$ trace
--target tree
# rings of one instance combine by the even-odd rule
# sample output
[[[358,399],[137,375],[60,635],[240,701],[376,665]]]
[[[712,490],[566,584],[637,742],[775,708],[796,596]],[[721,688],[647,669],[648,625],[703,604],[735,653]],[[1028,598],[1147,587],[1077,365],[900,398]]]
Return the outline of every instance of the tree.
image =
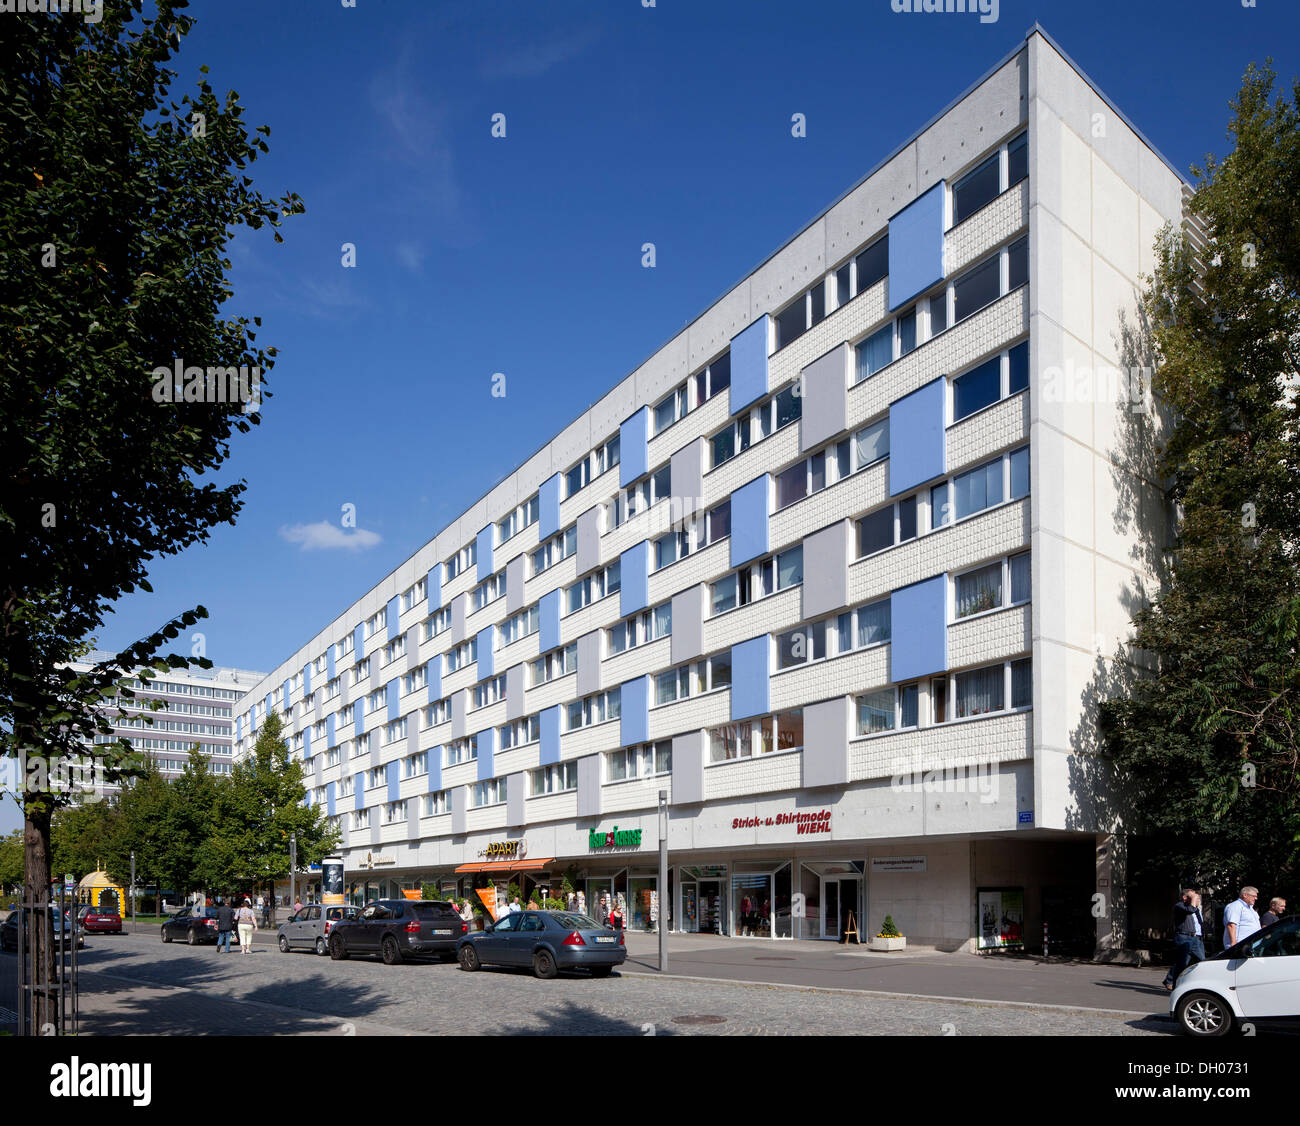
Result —
[[[79,880],[88,874],[101,868],[121,884],[129,880],[129,852],[124,857],[119,851],[121,840],[121,810],[116,797],[104,800],[82,801],[55,811],[51,828],[51,848],[55,873],[71,873]]]
[[[22,884],[24,870],[23,843],[23,835],[21,830],[15,830],[8,835],[0,839],[0,891],[5,891]]]
[[[235,94],[220,99],[205,79],[178,103],[168,99],[174,73],[166,65],[192,25],[184,0],[157,0],[155,20],[142,19],[143,0],[104,5],[100,21],[50,18],[7,20],[0,50],[0,353],[0,718],[0,750],[23,759],[27,898],[43,899],[49,890],[51,817],[70,793],[47,779],[109,725],[94,712],[119,677],[140,666],[159,667],[158,648],[207,615],[202,606],[180,613],[159,631],[81,676],[67,670],[114,600],[147,584],[148,563],[207,539],[214,524],[235,521],[245,484],[204,481],[226,461],[232,432],[246,433],[260,418],[228,390],[219,397],[204,376],[243,365],[264,385],[275,351],[254,346],[257,318],[219,316],[229,296],[227,247],[238,228],[278,227],[283,216],[303,209],[292,193],[272,202],[253,191],[246,170],[267,148],[264,126],[250,137]],[[159,402],[155,368],[199,368],[184,390],[205,401]],[[97,746],[97,767],[110,779],[134,764],[125,744]],[[53,952],[39,938],[32,952],[37,985],[52,981]],[[54,1019],[41,999],[36,1024]]]
[[[1168,588],[1136,618],[1135,644],[1155,658],[1155,672],[1101,707],[1101,733],[1139,827],[1151,836],[1153,860],[1172,878],[1213,889],[1249,882],[1280,890],[1296,880],[1300,846],[1300,573],[1297,566],[1300,537],[1300,229],[1295,220],[1295,200],[1300,197],[1300,85],[1272,102],[1273,70],[1250,67],[1232,107],[1230,155],[1193,170],[1199,183],[1189,206],[1205,228],[1205,246],[1166,229],[1157,246],[1157,266],[1142,300],[1159,362],[1153,386],[1174,415],[1160,458],[1181,515]]]

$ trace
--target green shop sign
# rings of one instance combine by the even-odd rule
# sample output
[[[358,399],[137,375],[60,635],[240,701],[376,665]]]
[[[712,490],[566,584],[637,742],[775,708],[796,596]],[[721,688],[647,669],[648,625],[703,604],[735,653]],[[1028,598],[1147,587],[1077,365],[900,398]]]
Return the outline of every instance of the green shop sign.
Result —
[[[619,847],[632,847],[639,848],[641,844],[642,830],[621,830],[615,825],[611,831],[604,832],[597,829],[589,830],[588,844],[590,849],[595,849]]]

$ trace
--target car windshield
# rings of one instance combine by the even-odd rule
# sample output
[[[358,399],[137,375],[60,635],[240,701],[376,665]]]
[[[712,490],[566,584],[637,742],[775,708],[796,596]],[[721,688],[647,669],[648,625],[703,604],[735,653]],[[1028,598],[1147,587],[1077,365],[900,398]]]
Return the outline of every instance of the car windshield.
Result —
[[[441,902],[426,902],[415,905],[416,914],[421,919],[447,918],[454,915],[458,918],[458,914],[450,904]]]
[[[598,930],[605,929],[595,920],[587,916],[574,913],[558,912],[551,916],[561,927],[574,930]]]

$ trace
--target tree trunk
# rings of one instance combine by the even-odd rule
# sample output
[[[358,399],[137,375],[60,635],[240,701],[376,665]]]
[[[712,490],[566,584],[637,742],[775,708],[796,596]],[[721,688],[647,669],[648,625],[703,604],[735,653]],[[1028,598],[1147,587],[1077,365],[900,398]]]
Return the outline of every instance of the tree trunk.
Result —
[[[35,988],[34,1033],[42,1033],[58,1020],[53,987],[55,981],[54,936],[46,906],[50,898],[50,840],[51,812],[49,795],[36,792],[25,792],[25,812],[24,835],[25,869],[24,899],[26,903],[38,905],[38,909],[27,917],[27,955],[30,981]]]

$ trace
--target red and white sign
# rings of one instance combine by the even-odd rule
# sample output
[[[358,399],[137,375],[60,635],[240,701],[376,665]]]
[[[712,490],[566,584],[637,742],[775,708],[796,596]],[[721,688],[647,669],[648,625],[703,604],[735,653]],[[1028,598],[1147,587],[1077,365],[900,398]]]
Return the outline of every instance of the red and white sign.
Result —
[[[827,809],[814,812],[798,812],[780,813],[773,816],[758,816],[733,819],[731,825],[733,830],[794,826],[798,835],[829,834],[832,811]]]

